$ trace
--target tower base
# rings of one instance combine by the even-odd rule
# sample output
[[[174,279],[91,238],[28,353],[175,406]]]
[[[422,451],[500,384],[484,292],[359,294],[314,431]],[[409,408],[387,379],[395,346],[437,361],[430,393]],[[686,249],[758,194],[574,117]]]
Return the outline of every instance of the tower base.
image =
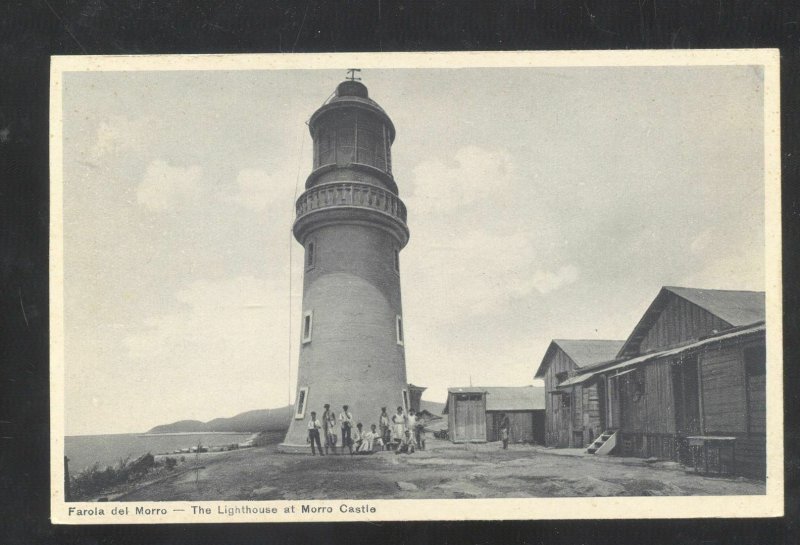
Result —
[[[289,454],[311,454],[311,449],[309,444],[295,444],[283,442],[277,445],[276,451],[280,453]]]

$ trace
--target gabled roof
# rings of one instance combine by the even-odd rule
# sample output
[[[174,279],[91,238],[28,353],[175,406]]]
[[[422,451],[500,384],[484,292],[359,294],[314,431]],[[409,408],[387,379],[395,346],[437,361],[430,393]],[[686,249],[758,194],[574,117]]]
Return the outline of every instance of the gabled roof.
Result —
[[[630,356],[636,352],[641,341],[656,321],[669,302],[671,297],[676,296],[688,301],[710,313],[731,327],[738,327],[752,324],[765,320],[765,292],[689,288],[668,286],[664,286],[657,295],[617,354],[618,357]]]
[[[765,293],[756,291],[711,290],[705,289],[697,289],[669,286],[664,288],[706,310],[735,327],[748,325],[765,320]]]
[[[559,348],[580,368],[614,359],[625,341],[621,340],[577,339],[553,339],[550,344],[535,374],[535,378],[541,378],[546,372],[548,363],[554,351]]]
[[[545,393],[543,387],[533,386],[524,386],[520,387],[465,387],[448,389],[448,393],[486,393],[486,411],[512,411],[545,410]],[[450,396],[448,394],[448,401],[443,410],[443,414],[448,414]]]

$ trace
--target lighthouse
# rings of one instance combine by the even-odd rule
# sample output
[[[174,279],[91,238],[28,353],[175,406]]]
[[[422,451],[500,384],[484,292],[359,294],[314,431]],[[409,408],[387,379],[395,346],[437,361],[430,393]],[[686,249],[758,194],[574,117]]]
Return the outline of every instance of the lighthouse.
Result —
[[[320,419],[326,403],[338,415],[346,404],[356,421],[363,423],[365,429],[378,422],[382,407],[386,407],[388,415],[395,414],[398,406],[409,409],[409,398],[405,359],[405,342],[400,282],[400,253],[409,241],[406,207],[399,197],[397,185],[392,174],[391,147],[395,139],[395,128],[389,116],[369,95],[367,88],[356,76],[357,70],[351,69],[349,78],[338,85],[333,96],[312,115],[308,123],[313,143],[313,168],[305,183],[305,192],[297,199],[293,235],[304,250],[304,270],[298,377],[293,417],[282,447],[284,451],[307,450],[307,423],[313,410]]]

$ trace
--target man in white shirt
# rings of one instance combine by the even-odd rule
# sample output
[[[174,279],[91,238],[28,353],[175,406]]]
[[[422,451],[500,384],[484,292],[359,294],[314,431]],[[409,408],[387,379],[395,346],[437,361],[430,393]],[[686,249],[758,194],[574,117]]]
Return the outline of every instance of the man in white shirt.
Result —
[[[364,432],[362,423],[358,422],[356,426],[352,433],[352,441],[355,448],[356,454],[362,451],[362,445],[364,444],[365,438],[368,432]]]
[[[322,426],[316,416],[316,412],[311,411],[311,417],[308,423],[308,439],[311,445],[312,452],[312,456],[316,456],[315,449],[315,442],[321,456],[324,456],[323,450],[320,439],[320,430]]]
[[[406,429],[404,436],[394,454],[414,454],[416,446],[416,442],[410,430]]]
[[[340,414],[339,420],[340,420],[342,432],[342,447],[347,446],[351,454],[353,453],[352,448],[352,442],[351,432],[353,425],[353,417],[349,410],[349,405],[343,405],[343,410]]]
[[[335,433],[336,419],[335,411],[330,410],[330,404],[325,403],[324,406],[325,410],[322,416],[322,420],[324,432],[325,444],[325,453],[329,453],[329,448],[336,455],[336,448],[337,438]]]
[[[409,409],[407,417],[407,429],[411,431],[412,435],[416,436],[416,413],[413,408]]]

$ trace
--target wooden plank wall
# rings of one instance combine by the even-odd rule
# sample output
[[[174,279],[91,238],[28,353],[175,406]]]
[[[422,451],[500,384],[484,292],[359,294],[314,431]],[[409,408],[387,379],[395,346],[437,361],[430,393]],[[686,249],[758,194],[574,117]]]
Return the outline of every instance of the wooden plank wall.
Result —
[[[737,473],[762,479],[766,472],[766,445],[765,424],[766,400],[765,375],[753,377],[748,381],[745,372],[744,350],[750,348],[763,348],[765,344],[764,333],[742,344],[735,344],[711,347],[700,355],[704,425],[704,434],[709,435],[725,435],[737,437],[736,446],[736,457]]]
[[[505,411],[509,418],[510,425],[509,438],[512,443],[521,442],[531,443],[535,442],[534,425],[534,413],[537,411]],[[500,411],[486,411],[487,441],[497,441],[501,440],[499,427],[500,415]]]
[[[746,381],[744,355],[745,348],[764,346],[763,332],[760,337],[744,343],[736,341],[720,345],[713,345],[698,354],[700,370],[703,435],[736,436],[736,473],[762,479],[766,473],[765,396],[764,375],[758,375]],[[677,459],[681,439],[676,435],[671,367],[669,358],[643,365],[645,376],[645,392],[638,401],[634,400],[635,373],[630,373],[617,379],[621,383],[620,396],[624,396],[621,441],[623,455]]]
[[[640,344],[639,352],[643,354],[679,345],[711,333],[715,330],[719,331],[730,328],[730,325],[696,305],[682,298],[672,295],[669,302]]]
[[[704,434],[728,434],[747,433],[747,413],[744,368],[741,345],[724,348],[716,347],[701,353],[699,360],[701,366],[702,396],[704,419]]]
[[[636,371],[623,375],[616,379],[619,385],[619,395],[615,402],[622,405],[623,411],[619,428],[624,432],[631,432],[658,434],[675,432],[675,422],[670,359],[660,359],[640,366]],[[636,395],[637,388],[636,384],[640,377],[643,373],[644,390],[641,396]]]
[[[547,446],[570,447],[570,409],[561,407],[561,396],[549,394],[556,389],[558,382],[555,375],[561,372],[569,372],[577,368],[573,361],[560,349],[556,349],[550,361],[544,378],[545,386],[545,442]]]

